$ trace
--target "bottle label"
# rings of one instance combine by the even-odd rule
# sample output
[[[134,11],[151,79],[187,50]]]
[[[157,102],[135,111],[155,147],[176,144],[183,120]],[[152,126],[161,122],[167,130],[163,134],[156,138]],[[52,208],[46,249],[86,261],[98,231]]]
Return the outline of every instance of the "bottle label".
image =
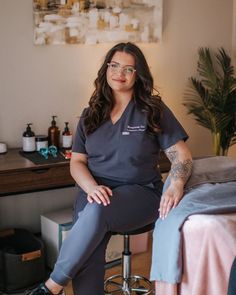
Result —
[[[36,142],[36,150],[39,151],[40,151],[41,148],[47,148],[48,146],[48,142],[46,141],[40,141],[42,142],[38,141],[40,142]]]
[[[72,146],[72,135],[63,135],[62,138],[62,147],[65,148],[71,148]]]
[[[23,137],[23,151],[27,152],[31,152],[35,151],[36,146],[35,143],[35,137]]]

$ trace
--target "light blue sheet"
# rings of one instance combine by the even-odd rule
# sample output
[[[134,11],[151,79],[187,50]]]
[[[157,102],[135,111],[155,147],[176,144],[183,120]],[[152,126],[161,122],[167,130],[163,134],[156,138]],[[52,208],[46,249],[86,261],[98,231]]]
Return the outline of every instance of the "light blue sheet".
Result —
[[[172,284],[181,282],[182,272],[182,244],[181,229],[186,218],[193,214],[214,214],[236,212],[236,161],[227,157],[212,157],[194,161],[193,172],[191,177],[186,185],[186,193],[176,208],[172,209],[167,218],[163,220],[159,219],[157,220],[153,234],[153,244],[151,273],[150,280],[164,281]],[[165,184],[164,190],[168,187],[169,177]]]

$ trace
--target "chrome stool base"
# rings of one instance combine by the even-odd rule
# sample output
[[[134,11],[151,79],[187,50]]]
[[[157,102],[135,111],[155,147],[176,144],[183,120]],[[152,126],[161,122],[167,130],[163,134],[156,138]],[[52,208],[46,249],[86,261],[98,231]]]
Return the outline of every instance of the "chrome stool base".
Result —
[[[121,294],[128,295],[135,294],[139,295],[144,294],[148,295],[149,294],[153,294],[153,287],[151,282],[146,278],[142,276],[138,276],[136,275],[132,276],[131,275],[129,279],[124,279],[122,275],[116,275],[109,277],[104,283],[104,287],[105,295]]]
[[[113,275],[105,280],[104,285],[104,291],[105,295],[113,295],[118,294],[129,295],[133,295],[154,294],[154,289],[152,283],[146,278],[142,276],[134,275],[131,274],[131,256],[132,254],[130,250],[130,241],[129,237],[133,234],[138,234],[146,232],[152,230],[154,226],[154,222],[140,229],[131,232],[118,233],[123,235],[124,239],[124,250],[122,253],[122,274]]]

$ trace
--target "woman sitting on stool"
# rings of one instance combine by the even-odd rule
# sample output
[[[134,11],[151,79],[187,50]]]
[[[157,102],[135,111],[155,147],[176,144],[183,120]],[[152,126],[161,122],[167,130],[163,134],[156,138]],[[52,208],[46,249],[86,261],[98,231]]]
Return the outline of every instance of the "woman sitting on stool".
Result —
[[[105,251],[112,232],[119,232],[137,229],[155,221],[159,215],[158,210],[162,191],[161,175],[157,167],[160,149],[164,150],[172,165],[171,172],[173,176],[171,185],[165,195],[165,200],[159,213],[164,218],[172,207],[177,205],[183,194],[183,187],[191,172],[192,162],[191,155],[184,141],[189,137],[172,113],[158,95],[154,95],[153,80],[146,60],[140,49],[132,43],[119,43],[109,50],[95,80],[95,89],[89,101],[89,107],[84,110],[79,121],[73,146],[71,162],[71,174],[79,187],[74,209],[74,225],[68,236],[63,243],[55,267],[48,280],[32,291],[30,295],[59,294],[71,279],[75,295],[104,295]]]

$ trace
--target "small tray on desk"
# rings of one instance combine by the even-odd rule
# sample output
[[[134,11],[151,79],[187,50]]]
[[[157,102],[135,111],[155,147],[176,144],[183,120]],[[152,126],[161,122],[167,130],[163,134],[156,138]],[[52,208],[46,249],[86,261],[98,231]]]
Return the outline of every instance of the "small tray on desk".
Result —
[[[34,164],[39,165],[48,164],[64,162],[69,162],[69,160],[64,158],[59,152],[56,157],[50,156],[52,155],[48,155],[48,159],[45,158],[38,152],[27,153],[23,151],[19,151],[20,156],[21,156],[33,162]]]

